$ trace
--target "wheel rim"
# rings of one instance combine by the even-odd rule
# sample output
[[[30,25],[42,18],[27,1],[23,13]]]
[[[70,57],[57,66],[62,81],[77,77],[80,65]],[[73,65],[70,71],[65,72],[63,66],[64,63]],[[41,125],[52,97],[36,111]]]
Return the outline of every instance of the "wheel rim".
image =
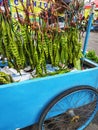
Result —
[[[68,93],[70,94],[64,94],[66,95],[62,98],[58,100],[60,101],[55,102],[55,105],[52,105],[51,109],[45,114],[42,120],[41,130],[74,130],[79,129],[77,130],[82,130],[91,122],[95,115],[97,111],[98,103],[98,96],[96,92],[92,90],[88,89],[83,89],[85,90],[78,90]]]

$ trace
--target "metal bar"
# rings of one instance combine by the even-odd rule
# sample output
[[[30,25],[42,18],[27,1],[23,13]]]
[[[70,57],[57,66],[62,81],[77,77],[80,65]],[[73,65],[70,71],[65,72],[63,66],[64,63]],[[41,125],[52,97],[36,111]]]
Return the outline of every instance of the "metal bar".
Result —
[[[91,13],[89,18],[88,23],[86,35],[84,43],[83,52],[84,57],[86,54],[86,52],[88,44],[89,37],[92,23],[92,21],[94,14],[94,7],[95,5],[93,3]]]
[[[89,37],[92,23],[93,15],[93,13],[92,13],[89,18],[87,29],[85,40],[84,42],[83,53],[84,57],[86,54],[86,52],[88,44]]]

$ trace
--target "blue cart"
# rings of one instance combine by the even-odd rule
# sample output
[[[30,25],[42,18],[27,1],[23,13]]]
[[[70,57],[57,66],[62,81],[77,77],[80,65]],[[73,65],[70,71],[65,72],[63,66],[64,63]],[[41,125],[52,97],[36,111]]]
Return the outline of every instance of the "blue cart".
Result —
[[[57,129],[64,130],[84,130],[94,118],[98,110],[98,90],[97,92],[98,84],[98,64],[95,63],[89,60],[84,58],[85,59],[82,59],[83,64],[85,64],[90,67],[89,68],[84,70],[78,70],[74,71],[64,74],[60,74],[53,76],[49,76],[41,78],[38,78],[17,83],[13,83],[5,85],[1,85],[0,88],[0,130],[16,130],[38,123],[38,130],[59,130]],[[91,14],[88,26],[88,29],[84,45],[83,54],[85,55],[91,24],[91,19],[92,21],[93,14]]]

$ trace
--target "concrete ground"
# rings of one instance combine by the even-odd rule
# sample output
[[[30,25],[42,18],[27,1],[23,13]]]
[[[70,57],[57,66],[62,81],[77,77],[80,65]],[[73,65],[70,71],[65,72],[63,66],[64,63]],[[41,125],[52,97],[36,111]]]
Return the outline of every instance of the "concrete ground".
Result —
[[[98,32],[90,32],[90,33],[87,46],[87,51],[90,50],[95,50],[95,51],[98,56]],[[83,42],[84,44],[85,38],[86,32],[85,34],[84,32]]]

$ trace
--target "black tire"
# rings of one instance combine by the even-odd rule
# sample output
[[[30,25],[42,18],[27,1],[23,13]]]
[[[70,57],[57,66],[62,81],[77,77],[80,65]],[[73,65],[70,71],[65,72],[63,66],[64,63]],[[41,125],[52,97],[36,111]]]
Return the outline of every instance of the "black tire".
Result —
[[[88,125],[93,119],[97,112],[98,108],[98,91],[94,88],[90,86],[84,85],[85,86],[81,85],[83,86],[77,86],[72,88],[65,91],[60,94],[50,102],[41,115],[40,119],[39,120],[39,125],[38,130],[78,130],[84,130],[84,128],[88,126]],[[71,102],[67,101],[69,102],[69,105],[72,103],[73,105],[71,106],[73,106],[75,101],[73,100],[79,101],[77,100],[82,97],[79,97],[83,95],[82,99],[72,108],[71,109],[68,105],[69,109],[67,111],[66,107],[62,109],[65,109],[65,111],[60,109],[57,109],[60,110],[60,114],[57,110],[57,114],[51,115],[54,108],[62,106],[63,100],[64,102],[63,107],[67,105],[65,103],[70,97],[71,101]],[[72,115],[74,114],[69,113],[70,110],[76,113],[77,113],[73,118]],[[78,98],[75,97],[77,97],[79,93],[81,94]],[[86,97],[84,97],[83,94],[86,94]],[[50,113],[50,115],[52,116],[48,117]],[[78,116],[78,122],[76,119],[77,119]],[[73,121],[72,123],[72,119]],[[79,103],[80,102],[82,103]]]

